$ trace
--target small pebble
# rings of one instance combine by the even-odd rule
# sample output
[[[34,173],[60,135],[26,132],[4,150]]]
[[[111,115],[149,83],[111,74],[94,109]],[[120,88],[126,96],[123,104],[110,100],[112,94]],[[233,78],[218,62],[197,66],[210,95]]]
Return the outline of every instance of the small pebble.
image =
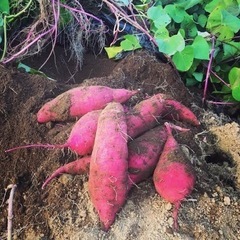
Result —
[[[168,224],[172,226],[174,221],[173,222],[173,218],[171,217],[167,220],[168,222]]]
[[[172,209],[172,204],[171,203],[167,203],[165,206],[165,209],[168,211]]]
[[[219,193],[215,192],[211,195],[214,197],[218,197],[218,194]]]
[[[224,199],[224,205],[230,205],[231,201],[229,197],[227,196],[225,196]]]

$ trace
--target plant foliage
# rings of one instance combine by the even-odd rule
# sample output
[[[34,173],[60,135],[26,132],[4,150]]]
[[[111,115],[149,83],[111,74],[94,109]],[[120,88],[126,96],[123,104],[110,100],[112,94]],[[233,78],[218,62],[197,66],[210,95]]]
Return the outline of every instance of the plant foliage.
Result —
[[[176,68],[180,71],[188,86],[199,84],[207,84],[207,70],[208,70],[211,82],[215,90],[214,93],[223,94],[226,101],[240,101],[240,82],[239,78],[240,74],[239,68],[240,42],[240,0],[215,0],[211,1],[195,0],[160,1],[140,0],[129,3],[128,7],[135,9],[135,19],[143,19],[146,27],[146,33],[150,33],[154,40],[158,51],[170,57]],[[125,40],[119,39],[120,43],[120,47],[117,52],[113,52],[116,46],[106,48],[108,55],[113,57],[121,51],[128,51],[140,48],[136,42],[139,31],[131,36],[137,36],[131,49],[128,45],[122,44]],[[139,40],[139,43],[143,48],[144,46]],[[211,54],[213,59],[210,60]]]

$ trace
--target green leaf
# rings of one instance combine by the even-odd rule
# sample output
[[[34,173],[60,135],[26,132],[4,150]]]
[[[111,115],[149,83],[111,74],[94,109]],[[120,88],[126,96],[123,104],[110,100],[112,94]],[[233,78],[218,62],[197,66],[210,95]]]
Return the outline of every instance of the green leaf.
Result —
[[[124,36],[125,40],[123,40],[120,44],[120,45],[124,51],[128,51],[135,50],[141,48],[141,45],[140,45],[138,40],[136,36],[132,35],[126,35]]]
[[[184,8],[186,10],[193,7],[193,6],[197,5],[197,4],[202,2],[202,0],[180,0],[176,1],[176,4],[180,7]]]
[[[173,57],[172,59],[176,67],[179,71],[188,71],[193,63],[194,55],[194,50],[192,46],[187,46],[180,52],[176,52]]]
[[[160,39],[164,39],[169,38],[169,32],[166,27],[162,26],[160,27],[159,27],[155,33],[154,38],[155,36],[155,39],[159,38]]]
[[[240,11],[240,3],[238,1],[234,0],[212,0],[214,1],[210,1],[205,7],[205,10],[210,13],[214,11],[217,8],[222,10],[224,9],[235,16],[239,15]]]
[[[121,46],[113,46],[111,47],[106,47],[104,48],[107,53],[108,57],[109,59],[110,57],[110,59],[115,57],[118,53],[122,52],[123,50]]]
[[[191,75],[193,75],[195,79],[199,82],[202,82],[203,78],[203,73],[201,72],[195,72]]]
[[[60,14],[59,25],[62,30],[66,25],[70,23],[72,19],[72,16],[68,9],[61,7],[60,8]]]
[[[235,33],[237,33],[240,29],[240,19],[237,17],[231,14],[225,10],[222,10],[221,15],[222,13],[222,25],[227,26]]]
[[[217,28],[213,31],[211,32],[215,34],[218,33],[219,33],[218,40],[221,41],[231,41],[234,36],[234,32],[227,26],[221,26]]]
[[[165,9],[165,10],[173,20],[177,23],[181,23],[183,20],[185,15],[187,14],[184,9],[175,4],[168,4],[170,5],[166,5],[164,9]]]
[[[229,86],[223,85],[221,91],[222,93],[227,94],[231,93],[232,89],[231,91],[231,88],[227,87]]]
[[[18,69],[22,69],[26,72],[31,74],[40,75],[49,79],[50,80],[55,81],[57,81],[49,77],[43,72],[30,67],[25,64],[24,64],[21,62],[19,62],[17,67]]]
[[[234,35],[234,33],[237,33],[240,29],[240,19],[223,9],[219,8],[215,8],[210,14],[208,20],[207,25],[206,27],[212,32],[216,34],[216,33],[220,33],[219,39],[221,40],[228,39],[232,39]]]
[[[164,9],[159,5],[160,6],[155,6],[151,7],[148,9],[147,14],[148,18],[153,21],[154,24],[157,28],[161,26],[167,26],[171,21],[171,19]]]
[[[235,100],[240,101],[240,68],[234,67],[233,67],[229,73],[229,80],[231,87],[232,91],[232,95]]]
[[[219,2],[222,0],[211,0],[213,1],[209,1],[208,5],[207,3],[206,5],[204,9],[206,9],[204,10],[210,13],[217,7],[219,7]]]
[[[226,43],[223,43],[223,50],[224,54],[223,57],[224,55],[223,59],[227,59],[236,55],[237,56],[240,52],[240,42],[236,42],[233,41]]]
[[[185,15],[184,19],[181,24],[181,28],[185,30],[187,36],[191,37],[195,37],[196,36],[198,31],[195,23],[193,20],[193,17],[189,15]]]
[[[179,31],[178,34],[171,37],[165,38],[157,38],[156,40],[158,45],[159,51],[166,54],[170,56],[174,54],[178,51],[182,51],[183,50],[185,46],[185,41]]]
[[[222,21],[221,16],[221,12],[219,8],[217,8],[213,10],[210,14],[208,18],[207,24],[206,28],[210,30],[212,30],[217,27],[221,25]]]
[[[207,16],[203,15],[205,14],[201,14],[198,16],[198,20],[197,20],[199,25],[202,27],[206,27],[205,26],[207,22],[207,18],[208,20]]]
[[[9,14],[10,9],[9,5],[9,1],[7,0],[1,0],[0,7],[0,13]]]
[[[198,80],[197,82],[195,78],[186,78],[186,85],[187,87],[191,87],[197,84],[198,82]]]
[[[201,36],[197,36],[194,40],[194,43],[193,41],[192,46],[194,50],[194,58],[204,60],[209,60],[209,58],[210,48],[208,42],[207,43],[206,39]]]
[[[192,74],[197,71],[198,67],[200,64],[202,60],[199,60],[194,58],[193,63],[189,70],[188,71],[188,75],[192,77]]]
[[[237,86],[232,89],[232,95],[235,100],[240,101],[240,85]]]
[[[184,39],[186,35],[185,33],[185,30],[180,28],[179,31],[179,32],[183,37]]]

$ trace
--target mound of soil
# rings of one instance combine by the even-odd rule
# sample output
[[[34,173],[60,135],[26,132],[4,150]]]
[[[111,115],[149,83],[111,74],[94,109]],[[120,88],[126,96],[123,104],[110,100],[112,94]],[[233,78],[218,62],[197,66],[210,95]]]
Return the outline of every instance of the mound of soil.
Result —
[[[13,239],[96,239],[114,239],[118,240],[137,239],[240,239],[240,211],[239,192],[240,180],[239,143],[239,125],[231,121],[225,116],[218,116],[212,112],[202,110],[200,103],[201,96],[196,93],[192,95],[185,87],[178,75],[170,64],[160,62],[154,56],[142,51],[130,55],[117,64],[112,64],[113,69],[110,74],[108,62],[103,61],[103,70],[107,69],[106,76],[102,70],[101,77],[86,78],[82,83],[75,81],[75,84],[60,82],[54,82],[40,76],[24,74],[13,68],[0,67],[0,131],[1,135],[0,154],[0,198],[2,203],[0,207],[0,239],[7,239],[7,214],[8,207],[6,201],[9,197],[9,191],[5,194],[5,188],[10,184],[18,184],[14,197],[13,214]],[[41,190],[42,183],[56,168],[63,164],[76,159],[76,155],[66,150],[51,150],[35,148],[19,150],[5,154],[5,150],[15,146],[33,143],[64,143],[74,123],[58,123],[38,124],[36,120],[36,113],[44,103],[62,92],[79,85],[104,85],[108,86],[142,90],[140,94],[132,99],[128,104],[134,104],[147,96],[160,92],[170,94],[176,99],[192,109],[197,115],[202,124],[200,127],[192,127],[184,123],[176,123],[192,129],[188,133],[178,133],[176,137],[195,167],[197,174],[197,182],[193,193],[182,204],[179,215],[180,228],[178,232],[173,232],[172,206],[158,196],[150,179],[136,186],[130,193],[127,201],[108,233],[101,231],[98,217],[88,197],[87,176],[74,176],[64,175],[52,182],[45,190]]]

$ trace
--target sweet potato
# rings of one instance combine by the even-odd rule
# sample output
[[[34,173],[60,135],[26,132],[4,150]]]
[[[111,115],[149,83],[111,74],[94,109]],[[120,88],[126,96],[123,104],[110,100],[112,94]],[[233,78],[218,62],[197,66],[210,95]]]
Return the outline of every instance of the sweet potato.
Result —
[[[142,181],[145,180],[151,176],[157,164],[167,138],[167,132],[165,126],[158,126],[145,133],[139,137],[128,143],[129,155],[128,160],[129,164],[128,168],[130,181],[129,186],[133,184],[137,184]],[[175,125],[171,124],[172,128],[182,131],[187,131],[190,129],[181,128]]]
[[[129,184],[129,190],[133,184],[137,184],[151,176],[155,168],[167,137],[166,130],[164,126],[159,126],[145,133],[139,137],[128,143],[128,162]],[[89,174],[90,157],[83,157],[58,168],[44,183],[43,186],[44,187],[53,179],[58,176],[65,173],[74,175]]]
[[[162,151],[167,138],[167,134],[165,126],[159,126],[150,130],[138,137],[128,143],[128,163],[129,185],[129,191],[133,185],[145,180],[151,176],[157,164],[160,155]],[[44,183],[43,186],[44,187],[53,179],[64,173],[75,175],[87,174],[89,173],[90,157],[83,157],[58,168]],[[184,129],[179,127],[172,124],[171,127],[181,131],[188,131],[188,129]]]
[[[135,106],[127,115],[128,135],[133,138],[152,128],[157,125],[159,120],[164,119],[166,116],[168,119],[175,120],[184,121],[189,123],[195,126],[199,125],[199,122],[196,117],[192,111],[182,104],[172,99],[167,95],[159,93],[147,99],[142,101]]]
[[[127,159],[128,155],[127,140],[127,128],[124,110],[122,104],[113,102],[108,104],[101,113],[99,118],[95,141],[90,164],[89,183],[89,190],[90,198],[99,215],[103,230],[107,231],[115,220],[116,213],[118,212],[125,202],[127,194],[128,178],[128,164]]]
[[[42,186],[42,189],[44,189],[47,184],[55,178],[64,173],[74,175],[79,175],[84,174],[89,172],[89,168],[91,156],[86,156],[82,158],[81,158],[69,163],[62,166],[52,173],[51,176],[46,179]]]
[[[154,128],[138,137],[128,143],[128,148],[129,154],[128,158],[129,166],[128,164],[129,180],[129,188],[133,184],[137,184],[142,181],[150,177],[152,174],[156,166],[161,152],[162,152],[167,136],[166,130],[164,126],[159,126]]]
[[[183,121],[188,123],[194,126],[196,126],[200,125],[200,123],[194,113],[189,109],[185,106],[179,102],[175,100],[171,99],[166,99],[164,103],[163,118],[166,119],[172,120]]]
[[[179,208],[181,202],[186,196],[190,194],[193,189],[195,182],[195,174],[194,169],[182,151],[179,145],[172,135],[172,130],[170,124],[166,123],[165,124],[168,136],[158,163],[154,171],[153,178],[154,184],[157,192],[166,200],[174,204],[173,216],[174,220],[174,229],[178,229],[178,223],[177,221]]]
[[[71,119],[75,119],[76,117],[80,117],[89,112],[93,110],[99,110],[104,108],[108,103],[113,101],[121,103],[125,102],[135,94],[138,92],[124,89],[113,89],[108,87],[102,86],[90,86],[88,87],[79,87],[71,89],[61,94],[55,98],[48,102],[38,111],[37,116],[37,121],[40,123],[45,123],[51,121],[65,121]]]
[[[81,117],[74,125],[69,136],[68,140],[63,144],[54,145],[52,144],[33,144],[15,147],[7,150],[4,152],[9,152],[18,149],[29,148],[33,147],[56,148],[63,148],[67,147],[76,153],[80,155],[85,155],[91,153],[93,148],[95,136],[96,135],[97,125],[98,120],[101,110],[96,110],[88,113]]]

